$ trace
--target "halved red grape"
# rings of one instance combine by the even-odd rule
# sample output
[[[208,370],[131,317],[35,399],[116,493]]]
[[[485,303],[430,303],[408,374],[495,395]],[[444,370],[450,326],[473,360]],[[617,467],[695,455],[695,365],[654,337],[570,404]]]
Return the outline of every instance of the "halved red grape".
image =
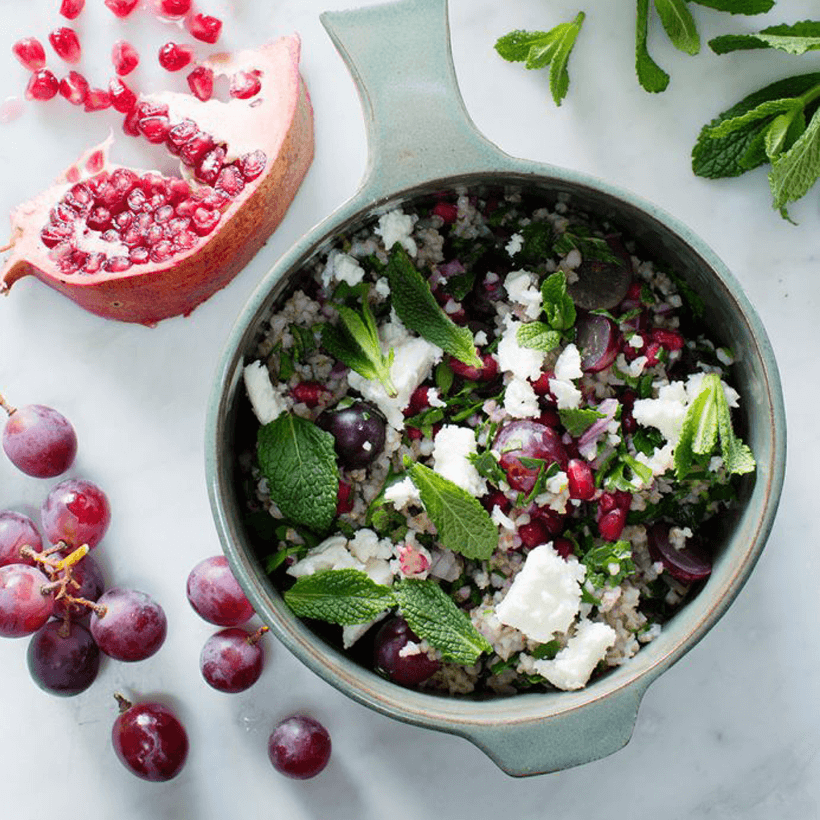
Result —
[[[574,270],[578,278],[567,285],[567,290],[577,307],[588,310],[615,308],[627,295],[632,279],[632,267],[631,258],[617,235],[606,236],[606,240],[617,259],[613,261],[586,259]]]
[[[268,752],[271,763],[279,772],[295,779],[306,779],[314,777],[322,771],[328,763],[331,752],[331,738],[325,727],[312,717],[301,715],[294,715],[282,721],[276,726],[269,739]]]
[[[404,618],[396,616],[386,621],[379,629],[374,640],[374,667],[394,682],[404,686],[415,686],[426,680],[440,668],[440,663],[423,652],[402,653],[409,642],[419,643],[419,639],[412,631]]]
[[[51,490],[42,505],[41,514],[43,529],[48,541],[53,544],[63,542],[73,549],[86,544],[92,549],[100,542],[110,522],[110,510],[107,497],[98,486],[87,480],[73,478],[62,481]]]
[[[167,620],[163,609],[150,595],[139,591],[116,587],[105,592],[97,601],[98,606],[104,608],[91,614],[90,631],[101,650],[107,655],[121,661],[132,662],[145,659],[156,653],[163,643],[167,633]]]
[[[581,354],[581,368],[586,372],[599,372],[610,366],[614,361],[620,349],[620,336],[617,326],[608,317],[597,314],[579,314],[576,324],[576,344]]]
[[[249,620],[254,614],[253,609],[244,592],[233,575],[224,554],[201,560],[190,572],[187,580],[186,591],[189,602],[194,609],[204,620],[219,626],[238,626]]]
[[[33,560],[20,555],[20,549],[25,546],[29,546],[36,552],[40,552],[42,548],[42,539],[34,523],[29,517],[10,510],[0,511],[0,566],[17,563],[36,565]]]
[[[542,467],[541,463],[527,462],[527,459],[537,459],[546,467],[557,462],[563,471],[567,467],[567,454],[557,431],[539,421],[526,419],[513,421],[506,424],[499,430],[494,443],[494,449],[500,453],[499,463],[504,470],[511,488],[527,493],[532,490]]]
[[[668,524],[657,523],[650,526],[647,532],[649,550],[653,560],[660,561],[673,578],[684,583],[690,583],[708,578],[712,570],[712,564],[711,560],[704,550],[697,544],[689,544],[679,549],[674,546],[670,540]]]
[[[236,693],[246,690],[258,680],[262,672],[264,660],[264,654],[259,640],[266,627],[254,633],[235,627],[229,627],[214,634],[205,643],[200,655],[200,669],[205,681],[215,689],[228,693]]]
[[[77,438],[73,427],[64,416],[52,408],[34,404],[13,409],[4,427],[2,441],[4,450],[14,465],[24,473],[37,478],[52,478],[64,472],[73,464],[77,449]]]
[[[73,696],[87,689],[96,678],[99,667],[99,649],[88,630],[80,624],[51,620],[35,633],[28,646],[27,655],[28,668],[35,682],[45,691],[62,696]]]
[[[49,579],[36,567],[17,563],[0,567],[0,637],[21,637],[32,634],[42,627],[53,613],[54,599],[52,594],[42,592],[49,585]]]
[[[170,780],[180,772],[187,758],[189,746],[187,734],[181,722],[172,710],[163,704],[153,702],[133,704],[118,695],[121,711],[112,728],[112,742],[116,755],[123,765],[140,778],[155,782]]]

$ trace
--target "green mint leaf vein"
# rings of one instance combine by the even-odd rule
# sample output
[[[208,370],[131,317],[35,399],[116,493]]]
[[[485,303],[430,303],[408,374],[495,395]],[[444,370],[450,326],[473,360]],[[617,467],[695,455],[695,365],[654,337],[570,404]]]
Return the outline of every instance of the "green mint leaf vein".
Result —
[[[669,83],[669,75],[657,65],[650,55],[647,48],[648,32],[649,0],[637,0],[636,25],[636,73],[640,84],[647,92],[656,93],[664,91]]]
[[[516,333],[516,337],[518,344],[522,347],[534,349],[544,352],[549,352],[559,345],[562,337],[560,332],[552,329],[549,325],[539,321],[535,321],[522,324],[518,329]]]
[[[820,22],[807,20],[790,25],[785,24],[768,27],[754,34],[734,35],[721,35],[709,41],[710,48],[717,54],[725,54],[733,51],[766,48],[778,49],[793,55],[800,55],[812,50],[820,49]]]
[[[396,605],[396,600],[390,587],[378,584],[362,571],[350,568],[325,570],[300,577],[291,588],[284,593],[284,600],[297,617],[315,619],[341,625],[351,625],[367,623]]]
[[[572,298],[567,294],[566,277],[562,270],[552,274],[545,279],[541,286],[542,302],[542,310],[551,328],[558,331],[567,330],[574,325],[576,318],[576,310]]]
[[[474,664],[483,653],[492,651],[491,645],[475,628],[469,618],[434,581],[413,579],[402,579],[394,585],[394,593],[402,615],[414,633],[439,651],[445,661],[468,665]]]
[[[775,0],[688,0],[690,1],[715,10],[727,12],[732,14],[755,15],[767,12],[775,5]]]
[[[469,328],[456,325],[439,306],[431,292],[429,286],[410,259],[405,249],[396,242],[390,251],[386,272],[391,291],[392,304],[397,314],[406,327],[467,365],[482,368],[482,362],[476,350],[472,334]]]
[[[773,160],[769,180],[773,198],[773,207],[778,208],[785,217],[785,206],[790,202],[796,201],[806,194],[820,175],[820,109],[817,110],[802,134],[793,146]]]
[[[261,471],[267,480],[271,498],[277,505],[284,516],[295,524],[305,526],[319,533],[324,533],[329,529],[336,515],[339,476],[332,435],[322,430],[308,420],[285,412],[258,430],[257,454]]]
[[[438,539],[443,546],[470,559],[487,560],[497,548],[499,536],[497,527],[492,521],[489,514],[476,498],[453,482],[421,464],[411,462],[407,458],[405,465],[412,480],[418,489],[422,503],[438,534]]]
[[[694,19],[686,4],[685,0],[654,0],[656,10],[666,33],[673,45],[679,50],[691,55],[697,54],[700,49],[700,40]]]

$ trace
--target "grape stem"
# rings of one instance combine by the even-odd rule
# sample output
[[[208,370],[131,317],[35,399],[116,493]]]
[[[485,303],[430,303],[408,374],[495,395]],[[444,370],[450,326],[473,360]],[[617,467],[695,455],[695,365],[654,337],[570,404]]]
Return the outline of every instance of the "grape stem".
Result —
[[[119,706],[119,709],[121,714],[125,712],[131,708],[132,704],[129,700],[119,693],[115,692],[113,696],[116,700]]]
[[[256,632],[251,635],[247,636],[247,643],[252,646],[256,644],[261,638],[265,633],[269,631],[269,627],[262,625]]]
[[[10,417],[15,411],[16,413],[16,408],[12,406],[7,402],[2,394],[0,394],[0,408],[6,411],[6,412]]]

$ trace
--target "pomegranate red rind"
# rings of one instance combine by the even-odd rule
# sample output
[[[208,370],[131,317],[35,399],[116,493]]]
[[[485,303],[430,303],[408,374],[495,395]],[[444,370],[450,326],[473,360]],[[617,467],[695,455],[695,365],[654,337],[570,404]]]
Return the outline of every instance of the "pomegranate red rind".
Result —
[[[282,220],[313,158],[313,116],[309,95],[298,70],[300,43],[297,35],[282,38],[256,50],[217,55],[202,63],[219,75],[230,76],[240,71],[259,71],[263,88],[251,99],[200,101],[190,94],[170,93],[140,96],[140,105],[168,106],[172,125],[190,118],[219,146],[227,147],[226,166],[215,178],[216,191],[195,178],[189,150],[179,151],[183,175],[209,208],[222,212],[218,223],[197,235],[191,245],[162,263],[149,259],[120,271],[102,268],[92,272],[65,273],[55,261],[53,239],[48,247],[40,235],[72,186],[119,167],[107,161],[111,138],[89,150],[47,190],[12,213],[11,252],[0,272],[0,290],[8,290],[19,278],[31,274],[98,316],[149,325],[179,314],[185,315],[231,281],[253,257]],[[85,251],[106,246],[103,236],[88,229],[77,240]],[[255,169],[238,179],[235,170],[262,151],[267,159],[261,172]],[[231,197],[217,189],[230,189]],[[146,173],[132,168],[141,177]]]

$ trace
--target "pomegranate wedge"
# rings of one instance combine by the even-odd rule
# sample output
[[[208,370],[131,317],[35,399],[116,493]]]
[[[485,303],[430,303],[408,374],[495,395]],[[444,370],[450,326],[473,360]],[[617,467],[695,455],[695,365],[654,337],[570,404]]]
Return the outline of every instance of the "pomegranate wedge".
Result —
[[[180,159],[180,178],[119,166],[107,159],[112,138],[84,153],[48,190],[13,211],[10,253],[0,272],[0,291],[6,291],[21,277],[32,274],[96,315],[150,326],[166,318],[188,313],[226,284],[248,263],[281,221],[313,159],[313,118],[309,95],[298,70],[300,41],[294,34],[254,50],[215,55],[202,63],[218,75],[248,74],[260,79],[260,90],[251,97],[202,101],[189,94],[169,92],[139,97],[125,115],[124,132],[160,145]]]

